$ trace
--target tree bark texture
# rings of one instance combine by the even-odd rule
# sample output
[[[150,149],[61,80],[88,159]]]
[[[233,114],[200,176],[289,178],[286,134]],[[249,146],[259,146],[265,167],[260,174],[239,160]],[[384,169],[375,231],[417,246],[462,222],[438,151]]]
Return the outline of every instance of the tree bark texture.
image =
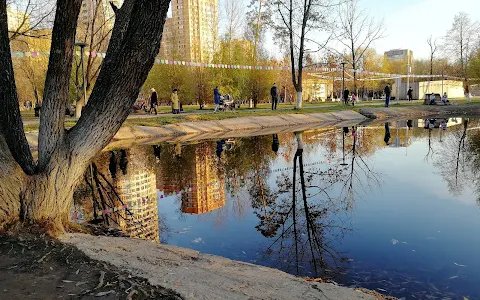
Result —
[[[35,164],[24,133],[23,122],[20,115],[20,111],[18,97],[15,83],[13,66],[11,56],[10,43],[8,33],[8,26],[6,8],[6,1],[0,1],[0,133],[4,133],[8,147],[16,161],[27,174],[34,174]]]
[[[39,224],[49,231],[61,232],[68,219],[74,190],[90,162],[108,143],[118,130],[127,117],[150,70],[158,53],[170,0],[126,0],[121,8],[116,13],[116,19],[111,39],[103,65],[89,100],[77,124],[68,132],[64,127],[65,109],[67,102],[77,21],[82,0],[57,0],[57,9],[53,32],[49,66],[45,86],[45,93],[40,124],[38,158],[38,166],[34,161],[24,134],[16,91],[8,37],[5,1],[0,1],[0,106],[0,212],[0,228],[19,219],[26,224]]]

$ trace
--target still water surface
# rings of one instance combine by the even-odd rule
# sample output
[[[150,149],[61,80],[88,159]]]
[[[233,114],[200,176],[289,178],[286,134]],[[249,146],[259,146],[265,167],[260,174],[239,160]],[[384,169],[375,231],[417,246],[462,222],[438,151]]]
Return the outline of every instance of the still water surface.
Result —
[[[328,278],[343,285],[375,289],[385,294],[413,299],[480,299],[480,153],[480,122],[475,119],[449,119],[447,130],[442,130],[441,120],[436,120],[435,127],[427,130],[424,120],[342,128],[327,128],[294,133],[197,142],[188,144],[172,144],[146,145],[102,153],[95,162],[96,185],[104,189],[104,199],[96,201],[108,202],[109,195],[114,189],[122,210],[127,204],[134,217],[111,214],[111,223],[119,223],[131,236],[154,239],[166,243],[247,262],[273,267],[300,276]],[[77,194],[87,200],[89,191],[87,183]]]

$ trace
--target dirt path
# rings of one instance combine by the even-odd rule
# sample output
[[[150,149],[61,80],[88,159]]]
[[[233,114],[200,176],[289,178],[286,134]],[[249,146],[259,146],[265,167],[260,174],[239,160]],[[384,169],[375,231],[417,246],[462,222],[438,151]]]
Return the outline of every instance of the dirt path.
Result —
[[[106,300],[129,299],[166,299],[177,300],[182,298],[172,291],[159,287],[151,286],[146,280],[137,278],[106,263],[90,259],[74,247],[51,240],[40,238],[16,238],[0,237],[0,299],[16,300],[35,299],[43,300],[48,299],[95,299]]]

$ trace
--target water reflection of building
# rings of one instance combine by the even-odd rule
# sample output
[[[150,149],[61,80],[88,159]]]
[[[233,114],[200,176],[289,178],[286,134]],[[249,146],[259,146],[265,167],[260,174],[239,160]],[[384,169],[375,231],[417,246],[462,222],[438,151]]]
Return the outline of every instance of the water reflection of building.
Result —
[[[436,118],[434,124],[434,126],[435,128],[439,128],[443,120],[447,120],[446,125],[448,127],[450,127],[463,124],[462,119],[463,118],[445,118],[447,119],[440,118]],[[428,122],[425,122],[427,121],[423,119],[419,119],[418,122],[418,127],[423,128],[429,127],[428,126],[428,124],[430,119],[427,119]]]
[[[121,200],[128,205],[129,210],[133,215],[128,215],[125,211],[122,216],[118,221],[120,225],[126,232],[131,237],[147,239],[159,241],[159,230],[158,209],[156,189],[156,177],[154,172],[146,167],[140,159],[129,163],[128,173],[120,178],[116,183],[116,190]]]
[[[190,163],[183,165],[177,167],[182,167],[181,175],[178,179],[174,177],[178,175],[177,173],[169,172],[164,168],[158,176],[162,179],[157,181],[157,188],[167,194],[176,193],[182,189],[182,204],[181,206],[182,212],[190,214],[200,214],[212,211],[225,205],[226,200],[225,191],[225,186],[221,179],[221,173],[216,164],[215,149],[204,142],[195,146],[192,157],[188,157]],[[170,160],[169,164],[176,164]]]

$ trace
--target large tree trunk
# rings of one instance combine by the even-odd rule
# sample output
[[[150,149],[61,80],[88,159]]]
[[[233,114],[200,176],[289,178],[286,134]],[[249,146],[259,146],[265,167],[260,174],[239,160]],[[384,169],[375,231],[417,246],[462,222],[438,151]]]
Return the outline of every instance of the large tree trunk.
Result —
[[[101,70],[91,96],[77,124],[70,130],[64,129],[64,115],[68,97],[68,90],[78,14],[82,0],[57,0],[57,10],[52,37],[52,44],[39,132],[38,164],[35,164],[24,133],[15,84],[8,37],[5,1],[0,1],[0,91],[0,162],[0,231],[7,224],[20,220],[27,224],[37,224],[55,234],[64,230],[72,203],[74,190],[89,163],[108,143],[118,130],[127,116],[152,66],[159,49],[165,20],[170,0],[126,0],[117,14],[111,41]]]
[[[20,219],[28,224],[40,224],[48,230],[54,232],[62,232],[64,225],[68,223],[69,219],[69,214],[73,201],[73,194],[75,189],[87,166],[86,162],[73,158],[67,148],[63,147],[56,151],[52,156],[52,160],[42,172],[34,175],[28,176],[24,179],[20,195]]]
[[[64,225],[68,223],[70,209],[73,202],[73,192],[87,165],[71,159],[65,148],[54,153],[52,161],[43,172],[32,175],[27,175],[23,172],[9,152],[4,139],[0,135],[0,229],[8,225],[13,224],[19,220],[27,224],[37,224],[42,226],[48,231],[52,233],[64,231]]]
[[[302,90],[296,92],[296,107],[297,109],[301,109],[303,106],[303,101],[302,96],[303,98]]]
[[[0,229],[2,229],[5,224],[12,223],[18,219],[20,208],[19,196],[21,192],[22,183],[25,175],[23,171],[15,161],[9,150],[3,137],[0,134]]]

